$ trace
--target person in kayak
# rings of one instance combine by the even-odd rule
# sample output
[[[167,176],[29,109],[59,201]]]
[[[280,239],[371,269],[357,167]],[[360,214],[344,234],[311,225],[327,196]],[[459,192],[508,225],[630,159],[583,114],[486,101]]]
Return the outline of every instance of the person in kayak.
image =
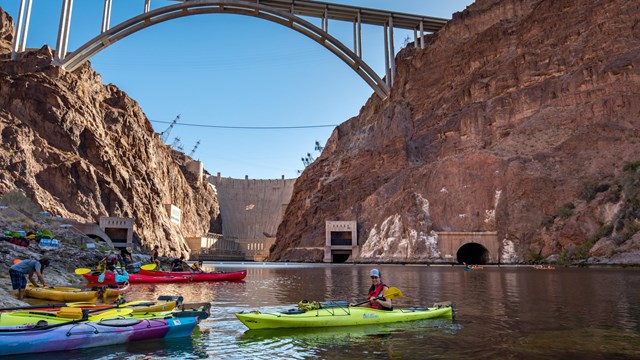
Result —
[[[126,268],[129,264],[133,263],[131,251],[132,251],[130,247],[120,248],[120,252],[118,256],[118,260],[121,265],[122,266]]]
[[[33,278],[33,274],[35,273],[43,287],[47,287],[42,272],[50,263],[50,259],[44,257],[39,260],[24,260],[10,267],[9,272],[13,290],[18,290],[17,298],[21,300],[24,298],[26,290],[27,279],[24,275],[28,275],[28,279],[34,286],[39,287]]]
[[[200,273],[204,272],[203,267],[202,269],[203,263],[202,259],[198,261],[193,263],[190,268],[191,268],[192,272]]]
[[[393,307],[391,299],[385,299],[383,295],[384,291],[388,290],[390,288],[382,282],[380,270],[376,269],[372,269],[370,273],[372,284],[369,290],[368,295],[369,302],[362,305],[370,307],[374,309],[389,310],[393,310]],[[353,306],[355,304],[350,304]]]
[[[119,266],[118,259],[115,253],[108,253],[100,262],[103,266],[104,271],[109,271],[114,272],[117,266],[118,268]]]
[[[187,270],[191,271],[190,266],[184,261],[185,259],[184,255],[181,255],[180,258],[174,258],[171,264],[171,270],[169,271],[185,271],[185,265]]]

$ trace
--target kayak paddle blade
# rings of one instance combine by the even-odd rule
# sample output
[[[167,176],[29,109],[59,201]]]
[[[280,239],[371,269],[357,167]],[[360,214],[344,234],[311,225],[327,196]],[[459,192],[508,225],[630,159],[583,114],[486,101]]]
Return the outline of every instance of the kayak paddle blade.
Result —
[[[384,291],[383,295],[385,298],[393,300],[397,299],[401,299],[403,295],[401,291],[398,288],[392,287]]]
[[[127,315],[131,314],[133,311],[133,309],[127,308],[117,308],[119,309],[115,309],[109,310],[104,312],[89,316],[88,319],[90,321],[95,321],[108,318]]]
[[[86,274],[91,272],[91,269],[87,268],[78,268],[76,269],[75,270],[75,274],[82,275],[82,274]]]
[[[156,269],[157,265],[158,264],[153,263],[151,264],[147,264],[143,265],[140,267],[141,269],[150,271]]]

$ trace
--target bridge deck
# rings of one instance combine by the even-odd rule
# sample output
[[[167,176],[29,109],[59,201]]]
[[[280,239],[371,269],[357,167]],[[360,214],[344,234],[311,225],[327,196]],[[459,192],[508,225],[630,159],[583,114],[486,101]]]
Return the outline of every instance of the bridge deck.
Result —
[[[351,22],[355,21],[360,12],[360,23],[380,26],[384,26],[389,19],[389,17],[393,17],[393,27],[413,30],[418,29],[421,21],[423,22],[423,30],[429,32],[435,32],[441,29],[447,23],[448,19],[432,17],[382,10],[330,3],[318,1],[296,0],[254,0],[252,2],[261,4],[292,13],[295,15],[322,18],[326,15],[328,19]],[[199,0],[173,0],[179,2],[196,2]]]

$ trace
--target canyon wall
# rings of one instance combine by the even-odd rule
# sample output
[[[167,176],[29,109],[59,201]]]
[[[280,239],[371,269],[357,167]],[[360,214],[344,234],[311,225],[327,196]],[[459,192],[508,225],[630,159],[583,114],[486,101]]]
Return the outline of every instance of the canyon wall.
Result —
[[[54,214],[83,221],[97,222],[101,216],[131,217],[135,219],[134,231],[140,239],[141,246],[148,249],[157,244],[165,256],[189,253],[183,237],[200,236],[210,231],[220,232],[219,209],[214,189],[204,181],[198,182],[188,171],[181,157],[172,155],[172,149],[161,141],[138,104],[114,85],[103,85],[101,77],[86,64],[71,74],[52,64],[53,52],[47,46],[24,53],[15,61],[10,60],[11,44],[13,40],[13,21],[5,12],[0,11],[0,116],[0,194],[16,190],[23,192],[44,210]],[[182,210],[182,222],[181,226],[171,223],[165,204],[173,204]]]
[[[429,37],[426,49],[404,48],[397,56],[397,75],[390,96],[384,101],[373,95],[357,115],[335,128],[321,156],[300,175],[271,251],[270,260],[321,261],[325,237],[325,220],[357,220],[360,261],[441,261],[432,244],[434,231],[496,231],[504,255],[509,254],[508,261],[519,262],[574,254],[586,243],[589,250],[601,248],[599,255],[639,251],[640,237],[637,233],[640,210],[637,187],[624,188],[639,175],[634,163],[640,160],[640,9],[635,1],[553,0],[480,0],[458,13],[439,33]],[[415,249],[407,256],[406,247]],[[606,252],[600,246],[607,241]]]

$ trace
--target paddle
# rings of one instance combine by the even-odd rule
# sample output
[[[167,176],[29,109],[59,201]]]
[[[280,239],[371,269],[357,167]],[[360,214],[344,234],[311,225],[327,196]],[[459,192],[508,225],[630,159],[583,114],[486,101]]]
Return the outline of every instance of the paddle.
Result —
[[[134,310],[130,308],[117,308],[119,309],[114,309],[107,311],[94,315],[88,317],[88,321],[95,321],[103,319],[110,317],[118,316],[122,316],[131,314]]]
[[[42,326],[37,325],[33,327],[28,327],[24,328],[20,327],[0,327],[0,332],[11,332],[34,331],[39,331],[46,330],[72,324],[76,324],[87,321],[99,321],[106,318],[115,316],[119,316],[131,314],[134,311],[131,309],[117,309],[114,311],[108,311],[98,314],[92,316],[88,316],[83,312],[81,318],[73,319],[71,321],[53,324],[47,324],[46,320]],[[79,310],[76,308],[66,308],[69,309],[74,309]]]
[[[147,264],[143,265],[140,267],[141,269],[150,271],[156,269],[157,265],[158,264],[152,263],[154,264]]]
[[[384,297],[384,298],[393,300],[402,298],[403,294],[402,293],[399,289],[394,287],[389,288],[383,292],[382,296],[377,297],[380,298]],[[360,302],[353,305],[354,306],[358,306],[366,303],[370,301],[371,300],[367,300]]]
[[[6,311],[19,310],[32,309],[51,308],[55,308],[67,306],[69,305],[66,303],[60,303],[58,304],[44,304],[40,305],[24,306],[14,307],[4,308],[0,308],[0,311]]]
[[[78,268],[74,270],[75,274],[81,275],[86,274],[92,272],[92,270],[88,268]]]

